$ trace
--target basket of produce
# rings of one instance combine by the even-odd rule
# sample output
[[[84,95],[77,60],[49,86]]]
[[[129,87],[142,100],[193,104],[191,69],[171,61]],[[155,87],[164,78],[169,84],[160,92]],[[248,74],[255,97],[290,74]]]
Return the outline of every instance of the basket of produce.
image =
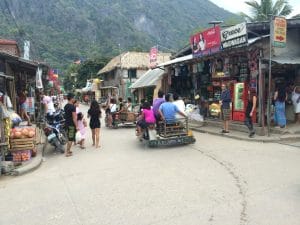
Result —
[[[10,149],[11,151],[15,151],[24,150],[33,149],[35,145],[35,128],[27,127],[22,128],[18,127],[12,129],[10,135]]]
[[[16,151],[12,152],[13,158],[13,162],[22,162],[27,161],[31,159],[31,150],[22,150],[20,151]]]

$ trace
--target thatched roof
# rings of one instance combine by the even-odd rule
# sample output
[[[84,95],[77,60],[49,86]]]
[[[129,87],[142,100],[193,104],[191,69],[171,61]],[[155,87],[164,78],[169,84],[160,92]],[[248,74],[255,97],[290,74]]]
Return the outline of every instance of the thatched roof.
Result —
[[[149,67],[150,62],[149,57],[149,53],[141,52],[126,52],[113,58],[105,67],[100,70],[97,74],[103,74],[111,71],[117,68],[130,69],[142,69],[147,70]],[[157,58],[157,63],[159,64],[170,60],[171,53],[158,53]]]

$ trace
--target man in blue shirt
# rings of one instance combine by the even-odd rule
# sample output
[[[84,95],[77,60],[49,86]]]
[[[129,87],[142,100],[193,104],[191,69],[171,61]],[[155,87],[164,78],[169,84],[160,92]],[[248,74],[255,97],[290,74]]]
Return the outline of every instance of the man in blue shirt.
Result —
[[[162,119],[166,121],[166,123],[172,123],[176,122],[176,113],[178,113],[184,117],[186,117],[186,115],[182,112],[180,111],[176,105],[171,102],[170,101],[171,95],[169,94],[168,93],[165,97],[166,102],[162,103],[159,108],[159,113]]]

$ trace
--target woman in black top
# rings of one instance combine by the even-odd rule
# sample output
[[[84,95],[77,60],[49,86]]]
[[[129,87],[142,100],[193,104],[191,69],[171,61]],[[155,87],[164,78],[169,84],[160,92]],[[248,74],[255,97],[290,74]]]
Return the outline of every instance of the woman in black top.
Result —
[[[249,90],[248,93],[248,101],[245,114],[245,125],[248,127],[249,131],[249,137],[252,138],[254,137],[255,133],[255,131],[253,125],[253,121],[252,123],[254,113],[255,113],[257,101],[256,92],[255,90]]]
[[[95,100],[94,99],[91,103],[90,109],[88,111],[88,118],[90,118],[90,122],[89,124],[92,131],[92,134],[93,146],[97,146],[95,147],[98,148],[100,147],[99,143],[100,139],[100,130],[101,124],[100,120],[101,116],[101,110],[99,105],[97,101]]]

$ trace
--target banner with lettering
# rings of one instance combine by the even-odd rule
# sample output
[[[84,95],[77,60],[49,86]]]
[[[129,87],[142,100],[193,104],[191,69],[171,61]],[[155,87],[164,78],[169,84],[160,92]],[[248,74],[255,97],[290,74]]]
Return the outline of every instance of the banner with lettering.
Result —
[[[286,19],[283,17],[275,17],[273,21],[273,32],[272,39],[273,37],[272,44],[275,47],[286,47],[286,40],[287,24]]]
[[[155,68],[157,66],[157,62],[158,48],[156,47],[152,47],[150,51],[149,58],[150,56],[150,66],[148,67],[152,68]]]
[[[221,42],[220,37],[220,26],[216,26],[212,28],[210,28],[202,32],[197,33],[191,36],[190,39],[191,48],[192,48],[193,57],[199,57],[212,54],[213,53],[218,52],[220,49]]]
[[[236,25],[222,30],[221,33],[221,39],[222,49],[225,49],[242,45],[247,43],[248,41],[247,34],[247,30],[246,23],[241,23]]]

